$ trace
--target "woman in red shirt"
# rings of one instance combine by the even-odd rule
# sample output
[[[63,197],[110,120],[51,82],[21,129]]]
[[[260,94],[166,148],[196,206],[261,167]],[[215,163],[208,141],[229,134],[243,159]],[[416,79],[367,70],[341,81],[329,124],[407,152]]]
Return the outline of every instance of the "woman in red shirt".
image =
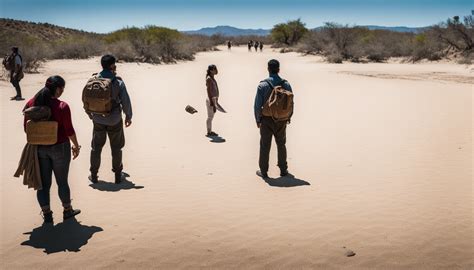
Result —
[[[64,208],[63,217],[65,219],[71,218],[80,213],[80,209],[73,209],[71,203],[70,189],[68,183],[68,175],[71,158],[71,149],[73,160],[77,158],[80,152],[81,147],[78,143],[72,123],[70,109],[67,103],[58,99],[63,93],[65,86],[65,80],[59,76],[52,76],[47,79],[45,87],[38,92],[32,99],[27,102],[25,109],[34,106],[47,106],[51,108],[51,116],[50,120],[58,122],[57,143],[53,145],[38,145],[38,156],[40,168],[42,185],[42,189],[37,191],[37,198],[42,210],[45,223],[53,223],[53,213],[50,208],[50,190],[52,182],[52,174],[54,173],[58,187],[58,193]],[[24,122],[25,126],[28,120],[25,116]],[[72,149],[70,142],[73,143]]]

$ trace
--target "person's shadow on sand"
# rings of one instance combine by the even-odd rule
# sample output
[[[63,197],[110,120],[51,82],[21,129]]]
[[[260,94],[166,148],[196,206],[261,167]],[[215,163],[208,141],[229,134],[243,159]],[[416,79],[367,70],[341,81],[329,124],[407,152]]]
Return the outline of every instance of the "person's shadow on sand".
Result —
[[[98,183],[88,185],[93,188],[100,191],[115,192],[122,190],[138,189],[142,189],[145,187],[143,186],[138,186],[134,183],[126,179],[122,179],[122,181],[118,184],[113,183],[115,182],[106,182],[101,180],[100,179]]]
[[[131,176],[127,173],[123,172],[122,179],[122,181],[118,184],[113,183],[115,182],[108,182],[101,180],[98,181],[98,183],[93,183],[88,186],[101,191],[116,192],[121,190],[140,189],[144,188],[144,186],[138,186],[134,183],[125,178]]]
[[[222,143],[226,142],[225,138],[224,138],[220,136],[208,136],[208,137],[210,140],[210,142],[215,143]]]
[[[296,178],[293,174],[289,174],[286,176],[275,178],[261,178],[269,185],[275,187],[294,187],[299,186],[310,185],[310,183],[304,180],[303,180]]]
[[[80,224],[74,217],[56,225],[50,224],[45,224],[32,230],[31,232],[23,233],[30,236],[29,240],[23,242],[21,245],[29,246],[40,249],[44,249],[44,252],[48,254],[66,251],[75,252],[79,252],[81,247],[87,244],[88,240],[92,238],[93,234],[104,230],[102,228],[95,226],[88,226]]]

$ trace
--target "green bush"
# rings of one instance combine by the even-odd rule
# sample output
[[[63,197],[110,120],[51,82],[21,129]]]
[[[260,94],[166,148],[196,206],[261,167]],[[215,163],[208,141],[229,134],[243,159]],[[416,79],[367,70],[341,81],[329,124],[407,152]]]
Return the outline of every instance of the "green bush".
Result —
[[[275,25],[271,31],[271,37],[274,42],[278,44],[290,46],[296,45],[305,35],[308,31],[304,23],[302,23],[300,19],[295,20],[286,23],[282,23]]]

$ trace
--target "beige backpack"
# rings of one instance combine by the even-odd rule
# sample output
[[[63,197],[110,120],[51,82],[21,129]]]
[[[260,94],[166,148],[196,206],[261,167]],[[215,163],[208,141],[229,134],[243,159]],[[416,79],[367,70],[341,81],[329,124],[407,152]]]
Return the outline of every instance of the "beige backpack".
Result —
[[[93,74],[93,75],[88,81],[83,89],[82,98],[84,110],[89,114],[98,114],[106,116],[110,114],[116,102],[118,91],[113,91],[113,87],[118,87],[117,80],[113,79],[105,78],[98,77],[97,74]]]
[[[294,105],[293,98],[294,97],[292,92],[284,89],[281,85],[287,81],[282,80],[279,85],[273,86],[271,82],[267,81],[263,81],[270,85],[273,89],[269,97],[265,103],[263,107],[262,115],[265,116],[272,117],[274,121],[290,121],[293,114],[293,109]]]

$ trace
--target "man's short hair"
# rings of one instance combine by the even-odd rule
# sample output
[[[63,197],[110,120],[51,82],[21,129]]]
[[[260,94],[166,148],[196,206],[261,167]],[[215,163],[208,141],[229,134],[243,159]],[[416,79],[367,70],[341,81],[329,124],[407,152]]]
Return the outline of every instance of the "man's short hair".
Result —
[[[101,65],[103,69],[110,70],[110,67],[114,64],[116,63],[116,58],[112,55],[103,55],[101,59]]]
[[[13,47],[11,48],[12,52],[17,53],[18,53],[18,49],[19,51],[18,47]]]
[[[268,68],[269,72],[274,73],[278,73],[280,68],[280,64],[278,60],[274,59],[273,59],[268,62]]]

